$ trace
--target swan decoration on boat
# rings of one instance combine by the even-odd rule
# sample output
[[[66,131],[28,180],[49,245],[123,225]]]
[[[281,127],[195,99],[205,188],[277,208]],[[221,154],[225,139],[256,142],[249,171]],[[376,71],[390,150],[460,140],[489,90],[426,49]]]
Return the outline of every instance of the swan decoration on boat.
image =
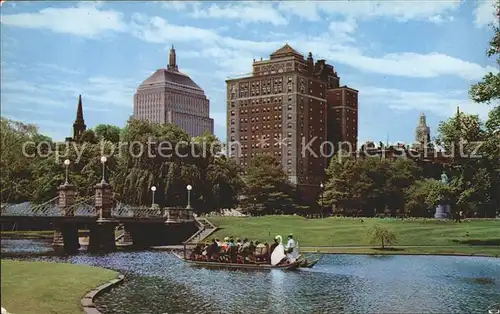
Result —
[[[275,248],[271,254],[271,265],[274,266],[278,265],[285,257],[286,259],[285,249],[282,243],[282,237],[279,235],[278,234],[275,238],[277,241],[278,242],[278,246]]]

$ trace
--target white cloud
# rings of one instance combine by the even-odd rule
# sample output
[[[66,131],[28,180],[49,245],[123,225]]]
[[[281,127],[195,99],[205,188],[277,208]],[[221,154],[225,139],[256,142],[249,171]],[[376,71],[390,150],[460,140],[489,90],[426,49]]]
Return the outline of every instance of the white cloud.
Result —
[[[454,19],[454,17],[453,16],[443,17],[442,15],[438,14],[439,15],[431,16],[428,20],[436,24],[440,24],[445,22],[448,21],[453,21]]]
[[[460,7],[460,0],[452,0],[450,1],[359,1],[354,2],[346,1],[290,1],[286,2],[256,1],[245,1],[229,3],[223,5],[215,4],[205,5],[199,2],[193,5],[189,2],[166,2],[164,6],[171,10],[188,12],[193,18],[205,18],[238,20],[244,23],[251,23],[262,22],[277,25],[286,25],[296,17],[310,21],[317,21],[321,19],[323,14],[325,19],[342,16],[346,18],[362,19],[373,18],[390,18],[402,22],[413,20],[429,21],[435,23],[439,23],[454,18],[450,15]]]
[[[302,36],[289,42],[305,54],[310,51],[320,53],[319,57],[337,63],[345,64],[362,71],[398,76],[424,78],[435,77],[443,75],[454,75],[470,80],[476,80],[480,78],[487,72],[497,72],[493,67],[483,67],[477,64],[436,52],[424,54],[410,52],[390,53],[376,57],[367,55],[356,46],[352,45],[355,40],[353,35],[356,30],[357,25],[354,19],[350,18],[345,20],[335,20],[330,23],[329,33],[319,33],[315,36]],[[221,71],[226,72],[225,77],[251,72],[251,63],[253,58],[266,57],[272,52],[282,46],[285,42],[255,41],[240,39],[219,35],[216,31],[188,26],[181,26],[170,24],[161,17],[148,18],[142,15],[136,15],[134,25],[134,35],[143,40],[156,43],[175,42],[197,42],[198,50],[187,53],[188,57],[203,57],[219,65]]]
[[[474,11],[474,18],[475,18],[474,22],[477,27],[483,27],[492,24],[499,25],[498,16],[494,6],[495,2],[491,0],[483,0],[481,1],[477,1],[477,5]]]
[[[34,13],[22,13],[6,15],[2,15],[1,23],[5,25],[25,28],[40,29],[47,29],[57,33],[71,34],[88,38],[94,38],[109,32],[122,32],[126,31],[126,26],[123,20],[123,15],[119,12],[111,10],[101,10],[101,3],[78,3],[76,7],[62,8],[46,8]]]
[[[363,107],[363,101],[373,104],[382,104],[392,109],[401,110],[414,110],[422,112],[431,112],[436,115],[442,117],[451,117],[456,111],[458,105],[461,111],[470,114],[476,114],[485,119],[490,109],[487,105],[474,103],[468,99],[466,92],[460,91],[425,92],[417,91],[406,91],[397,89],[383,88],[367,86],[359,87],[360,93],[360,103]]]
[[[379,57],[374,57],[366,56],[359,52],[352,51],[348,52],[344,51],[330,51],[325,54],[328,59],[348,65],[363,71],[390,75],[407,77],[426,78],[448,75],[458,76],[464,79],[471,80],[476,80],[481,78],[485,73],[490,72],[496,73],[498,70],[491,66],[483,67],[477,64],[439,53],[435,53],[422,54],[409,52],[397,53],[389,53]]]
[[[287,13],[298,16],[300,18],[311,21],[316,21],[320,19],[320,15],[317,7],[314,2],[306,1],[287,1],[283,2],[280,2],[278,6],[278,10]]]
[[[453,0],[451,1],[358,1],[354,2],[346,1],[327,1],[315,2],[319,9],[326,14],[337,14],[355,18],[376,18],[381,17],[392,18],[403,23],[410,20],[426,20],[438,14],[448,15],[458,9],[460,5],[460,0]]]
[[[272,3],[266,2],[260,2],[247,1],[249,2],[237,3],[229,3],[222,5],[212,4],[207,8],[194,7],[194,8],[190,15],[195,18],[205,18],[226,19],[237,20],[243,22],[243,24],[250,23],[269,23],[273,25],[285,25],[289,22],[281,15],[279,11],[275,10]]]
[[[132,35],[144,41],[154,43],[179,42],[186,42],[197,41],[203,43],[207,42],[212,43],[219,37],[215,32],[211,30],[188,26],[180,26],[168,23],[168,21],[158,16],[150,17],[143,14],[135,13],[132,17],[130,28]]]
[[[154,1],[160,3],[165,8],[169,10],[178,11],[182,11],[194,6],[195,7],[199,5],[200,5],[200,3],[195,1]]]
[[[350,18],[343,21],[332,21],[329,25],[329,29],[330,35],[334,38],[332,38],[334,42],[346,43],[347,42],[354,42],[354,34],[357,28],[357,24],[355,20]]]

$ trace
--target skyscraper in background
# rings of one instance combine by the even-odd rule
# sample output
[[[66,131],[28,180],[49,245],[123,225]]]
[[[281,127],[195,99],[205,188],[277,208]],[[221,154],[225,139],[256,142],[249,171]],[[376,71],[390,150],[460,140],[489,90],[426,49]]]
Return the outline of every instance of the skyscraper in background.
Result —
[[[191,136],[197,136],[201,135],[205,132],[213,133],[214,129],[213,119],[209,118],[209,113],[210,105],[203,89],[198,86],[188,75],[179,71],[176,61],[176,53],[173,45],[169,53],[169,62],[167,68],[163,68],[156,70],[153,74],[140,84],[134,96],[134,108],[133,117],[137,119],[146,120],[157,123],[170,123],[178,126]]]
[[[357,137],[357,91],[346,86],[340,87],[339,83],[340,79],[333,67],[322,60],[314,61],[310,52],[307,59],[287,44],[270,55],[270,60],[253,61],[253,72],[248,75],[227,80],[227,136],[229,156],[235,159],[242,167],[247,166],[253,156],[264,153],[274,155],[283,167],[291,182],[296,185],[306,199],[315,199],[320,188],[320,184],[324,179],[324,170],[327,166],[328,160],[326,156],[329,152],[323,142],[330,141],[338,147],[338,143],[344,141],[352,142],[352,146],[356,147]]]

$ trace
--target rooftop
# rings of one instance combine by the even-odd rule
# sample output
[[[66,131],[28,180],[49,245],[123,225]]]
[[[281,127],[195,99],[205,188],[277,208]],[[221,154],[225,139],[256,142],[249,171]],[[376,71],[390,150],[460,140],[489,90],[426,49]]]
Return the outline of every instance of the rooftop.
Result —
[[[163,85],[167,82],[173,83],[199,90],[204,91],[186,74],[175,70],[171,70],[163,68],[157,70],[150,76],[139,85],[138,89],[146,88],[154,85],[156,86]]]

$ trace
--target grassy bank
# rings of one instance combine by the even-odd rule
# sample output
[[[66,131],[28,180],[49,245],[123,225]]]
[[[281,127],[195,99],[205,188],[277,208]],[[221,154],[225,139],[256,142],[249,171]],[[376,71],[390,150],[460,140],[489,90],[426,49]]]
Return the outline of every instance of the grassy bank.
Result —
[[[450,255],[473,256],[479,256],[500,257],[500,248],[489,246],[464,246],[442,247],[421,246],[409,247],[395,246],[385,250],[372,247],[301,247],[301,252],[306,253],[318,253],[341,254],[352,254],[375,255]]]
[[[500,255],[500,220],[472,220],[459,223],[429,219],[407,219],[403,220],[393,219],[367,218],[339,218],[333,217],[321,219],[308,219],[297,216],[265,216],[261,217],[209,217],[210,221],[220,228],[212,237],[222,238],[226,236],[245,237],[253,240],[266,241],[271,241],[275,235],[279,234],[286,238],[287,233],[293,233],[302,248],[309,247],[366,246],[371,246],[367,232],[369,228],[376,224],[384,225],[396,235],[397,241],[395,245],[402,247],[403,251],[394,251],[393,254],[435,254],[439,253],[448,254],[471,254]],[[370,252],[374,249],[368,248],[339,248],[331,249],[338,253],[353,253]],[[419,247],[404,248],[404,246],[417,246]],[[391,253],[389,250],[381,253]]]
[[[58,263],[1,260],[1,305],[11,313],[27,314],[34,313],[57,313],[66,314],[83,312],[80,302],[85,293],[103,283],[116,277],[117,273],[110,270],[89,266]]]

